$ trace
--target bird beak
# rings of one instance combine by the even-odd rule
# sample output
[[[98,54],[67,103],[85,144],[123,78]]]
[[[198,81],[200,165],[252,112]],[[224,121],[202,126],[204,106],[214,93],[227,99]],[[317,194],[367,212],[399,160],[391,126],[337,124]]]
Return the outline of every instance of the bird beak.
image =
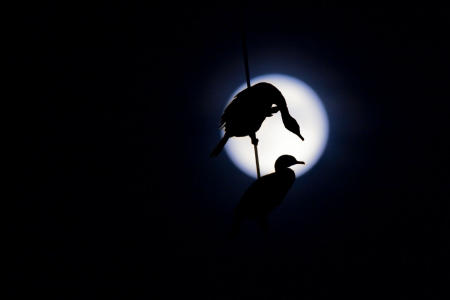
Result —
[[[299,133],[299,137],[300,137],[303,142],[304,140],[303,136]]]
[[[296,164],[305,164],[305,162],[301,161],[296,161],[295,165]]]

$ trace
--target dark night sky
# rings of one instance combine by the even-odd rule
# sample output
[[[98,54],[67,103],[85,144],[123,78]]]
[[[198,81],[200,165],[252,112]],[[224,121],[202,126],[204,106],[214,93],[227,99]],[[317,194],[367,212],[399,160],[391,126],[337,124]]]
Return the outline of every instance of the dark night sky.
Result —
[[[330,137],[323,157],[311,171],[297,179],[283,204],[271,216],[271,233],[267,239],[249,222],[237,240],[227,240],[232,210],[252,180],[234,167],[225,154],[211,160],[208,155],[218,139],[218,119],[231,92],[245,80],[241,50],[239,13],[244,5],[236,1],[212,5],[163,3],[157,4],[104,3],[87,6],[36,3],[33,7],[11,8],[6,37],[11,49],[6,59],[11,71],[6,82],[11,91],[12,120],[7,130],[13,136],[14,190],[7,226],[12,298],[27,295],[55,296],[60,299],[134,298],[143,299],[197,298],[216,299],[326,299],[344,296],[348,298],[447,299],[449,281],[449,159],[448,134],[450,62],[449,19],[444,8],[417,6],[343,8],[331,1],[320,1],[315,8],[286,2],[251,2],[247,11],[249,59],[252,77],[273,72],[296,76],[314,88],[324,102],[330,121]]]

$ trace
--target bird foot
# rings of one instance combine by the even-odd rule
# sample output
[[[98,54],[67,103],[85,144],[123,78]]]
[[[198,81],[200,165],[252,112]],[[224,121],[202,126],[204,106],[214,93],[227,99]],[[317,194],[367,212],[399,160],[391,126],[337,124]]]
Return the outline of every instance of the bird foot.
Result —
[[[256,146],[258,145],[259,141],[256,137],[255,139],[252,139],[252,144]]]

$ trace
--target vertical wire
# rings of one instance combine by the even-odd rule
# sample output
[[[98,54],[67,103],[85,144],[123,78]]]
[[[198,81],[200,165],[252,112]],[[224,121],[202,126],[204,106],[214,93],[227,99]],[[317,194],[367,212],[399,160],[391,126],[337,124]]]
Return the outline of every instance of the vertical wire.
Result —
[[[247,88],[251,88],[250,76],[249,67],[248,56],[248,52],[246,40],[246,31],[244,19],[244,16],[242,16],[242,24],[243,22],[242,29],[242,44],[244,61],[245,71],[246,78]],[[256,164],[257,178],[260,178],[260,173],[259,158],[257,146],[256,144],[253,144]]]

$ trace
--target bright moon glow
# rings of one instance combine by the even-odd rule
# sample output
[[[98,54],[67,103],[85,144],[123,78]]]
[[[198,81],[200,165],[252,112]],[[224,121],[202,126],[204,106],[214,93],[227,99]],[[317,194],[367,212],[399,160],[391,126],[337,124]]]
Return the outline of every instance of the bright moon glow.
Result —
[[[267,74],[252,79],[252,85],[261,82],[269,82],[279,89],[285,98],[289,112],[297,121],[300,126],[300,131],[305,140],[303,141],[297,136],[285,128],[279,112],[270,117],[266,118],[256,135],[259,141],[258,148],[261,176],[274,172],[274,164],[277,158],[284,154],[290,154],[300,161],[304,161],[307,165],[295,165],[291,167],[295,172],[298,178],[314,166],[324,151],[328,136],[328,118],[324,107],[318,95],[305,83],[293,77],[277,74]],[[250,137],[231,137],[225,147],[228,155],[235,165],[247,175],[256,178],[256,169],[254,152]],[[237,93],[246,88],[245,82],[231,96],[229,103]]]

